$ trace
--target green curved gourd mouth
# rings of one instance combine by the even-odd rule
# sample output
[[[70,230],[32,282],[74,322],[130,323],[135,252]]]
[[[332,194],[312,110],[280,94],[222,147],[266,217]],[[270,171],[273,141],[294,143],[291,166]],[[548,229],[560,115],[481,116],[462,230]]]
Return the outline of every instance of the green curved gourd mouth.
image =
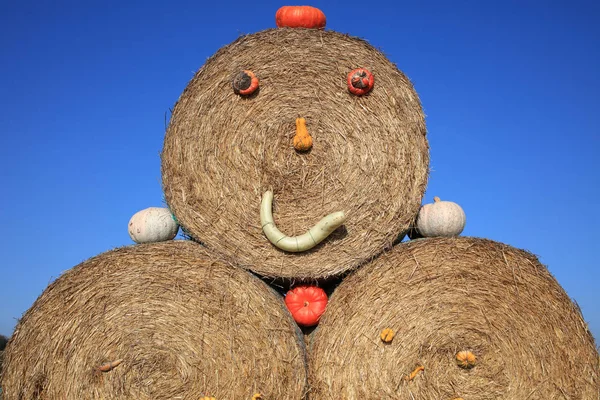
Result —
[[[310,250],[321,242],[346,221],[345,213],[342,211],[332,213],[324,217],[305,233],[301,235],[292,237],[287,236],[278,229],[274,222],[272,214],[273,191],[266,191],[263,195],[260,210],[261,225],[266,237],[273,245],[282,250],[295,253]]]

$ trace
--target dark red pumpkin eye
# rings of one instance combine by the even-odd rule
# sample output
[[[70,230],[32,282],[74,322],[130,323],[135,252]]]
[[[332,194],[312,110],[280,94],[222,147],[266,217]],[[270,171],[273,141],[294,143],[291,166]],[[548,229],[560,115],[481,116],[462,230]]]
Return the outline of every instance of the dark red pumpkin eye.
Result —
[[[363,95],[367,93],[373,88],[374,82],[374,77],[371,72],[364,68],[359,68],[353,70],[348,74],[347,81],[348,88],[351,93],[359,96]]]
[[[243,70],[238,73],[233,79],[232,85],[235,93],[243,96],[247,96],[252,94],[258,89],[259,85],[259,80],[252,71],[248,70]]]

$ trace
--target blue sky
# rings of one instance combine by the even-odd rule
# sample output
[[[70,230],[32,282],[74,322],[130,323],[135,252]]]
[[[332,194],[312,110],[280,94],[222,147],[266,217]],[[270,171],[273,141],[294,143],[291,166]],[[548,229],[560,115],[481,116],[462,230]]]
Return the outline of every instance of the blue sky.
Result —
[[[225,1],[203,6],[203,2],[103,1],[37,1],[3,2],[0,8],[0,113],[2,192],[0,199],[0,255],[0,334],[9,335],[20,317],[54,278],[87,258],[131,242],[126,230],[129,217],[142,208],[162,205],[159,156],[164,136],[165,116],[195,72],[211,54],[240,35],[274,27],[274,12],[285,3],[268,1],[254,3]],[[328,17],[327,28],[362,37],[381,49],[412,79],[427,114],[432,170],[425,202],[436,196],[461,204],[467,215],[465,235],[489,238],[529,250],[539,256],[572,298],[577,301],[596,338],[600,338],[600,274],[596,228],[600,225],[600,178],[600,96],[600,3],[596,1],[456,1],[402,2],[378,1],[316,1],[309,3],[322,9]]]

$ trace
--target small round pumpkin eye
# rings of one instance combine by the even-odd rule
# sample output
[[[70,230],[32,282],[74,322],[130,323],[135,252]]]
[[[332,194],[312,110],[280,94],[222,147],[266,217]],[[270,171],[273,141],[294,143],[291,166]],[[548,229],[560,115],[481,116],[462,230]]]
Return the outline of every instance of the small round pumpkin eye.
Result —
[[[238,73],[233,79],[232,85],[235,93],[243,96],[247,96],[252,94],[258,89],[259,85],[259,80],[252,71],[248,70],[243,70]]]
[[[359,96],[363,95],[367,93],[373,88],[374,82],[374,77],[371,72],[364,68],[359,68],[353,70],[348,74],[347,81],[348,88],[351,93]]]

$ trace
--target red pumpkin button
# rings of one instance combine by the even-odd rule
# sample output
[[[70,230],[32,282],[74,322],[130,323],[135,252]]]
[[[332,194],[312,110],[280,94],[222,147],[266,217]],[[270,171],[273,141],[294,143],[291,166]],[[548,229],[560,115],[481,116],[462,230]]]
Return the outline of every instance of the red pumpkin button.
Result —
[[[294,288],[287,292],[285,299],[285,304],[298,325],[308,327],[317,325],[321,316],[324,312],[328,301],[327,295],[323,289],[315,286],[302,285]]]
[[[363,95],[367,93],[373,88],[374,84],[374,77],[371,72],[364,68],[359,68],[353,70],[348,74],[347,81],[348,88],[351,93],[359,96]]]

